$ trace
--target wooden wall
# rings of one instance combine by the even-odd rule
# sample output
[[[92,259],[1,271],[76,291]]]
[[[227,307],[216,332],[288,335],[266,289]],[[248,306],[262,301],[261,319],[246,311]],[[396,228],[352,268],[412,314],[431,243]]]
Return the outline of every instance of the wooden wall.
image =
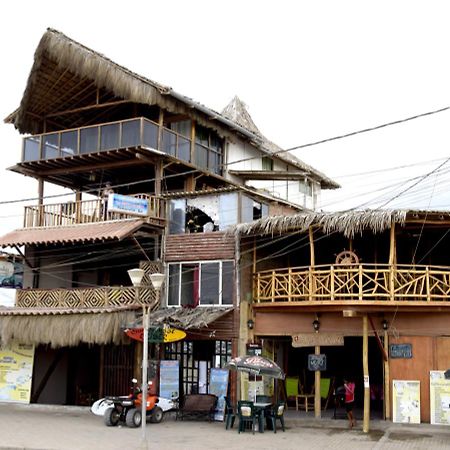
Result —
[[[235,249],[235,240],[234,236],[219,232],[211,232],[209,233],[197,233],[177,235],[168,235],[166,239],[165,256],[165,261],[169,262],[186,261],[219,260],[234,259]]]

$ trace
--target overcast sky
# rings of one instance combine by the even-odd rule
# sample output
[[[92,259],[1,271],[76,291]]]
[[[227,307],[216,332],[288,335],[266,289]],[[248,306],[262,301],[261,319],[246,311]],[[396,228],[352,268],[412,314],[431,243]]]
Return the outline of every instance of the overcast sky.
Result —
[[[122,65],[219,111],[237,94],[246,104],[255,122],[264,135],[285,149],[450,106],[450,51],[449,2],[445,1],[263,1],[114,1],[86,1],[70,2],[42,0],[38,2],[16,0],[1,4],[0,40],[2,47],[0,113],[2,120],[19,105],[39,40],[48,26],[54,28]],[[450,115],[449,111],[375,131],[297,151],[296,155],[339,182],[344,187],[330,195],[324,192],[322,209],[341,209],[353,207],[404,207],[450,209],[450,198],[447,194],[450,164],[444,164],[450,155]],[[21,139],[14,126],[1,123],[0,202],[36,196],[37,182],[4,170],[20,161]],[[24,205],[0,205],[0,234],[21,226]],[[409,166],[402,169],[388,170],[400,166]]]

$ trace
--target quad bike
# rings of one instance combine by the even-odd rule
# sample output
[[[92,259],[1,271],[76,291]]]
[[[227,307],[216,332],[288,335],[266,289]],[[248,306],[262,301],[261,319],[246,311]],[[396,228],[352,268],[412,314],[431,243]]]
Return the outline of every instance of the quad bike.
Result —
[[[129,427],[139,427],[141,424],[142,416],[141,412],[142,404],[142,391],[137,385],[137,379],[132,379],[133,384],[131,392],[128,396],[106,397],[105,401],[109,402],[110,406],[104,411],[104,421],[107,426],[117,426],[120,422],[124,423]],[[151,423],[159,423],[162,421],[164,413],[162,408],[158,406],[159,398],[154,395],[147,395],[146,415],[146,419],[149,418]]]

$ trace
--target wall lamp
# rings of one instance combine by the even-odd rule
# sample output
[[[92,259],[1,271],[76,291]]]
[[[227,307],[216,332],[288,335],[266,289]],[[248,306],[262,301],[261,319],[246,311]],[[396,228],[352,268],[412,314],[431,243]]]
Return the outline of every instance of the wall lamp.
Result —
[[[316,333],[319,331],[320,327],[320,323],[318,319],[315,319],[312,323],[314,329]]]
[[[388,328],[388,324],[387,320],[384,319],[382,322],[382,327],[384,331],[385,329],[385,332]]]
[[[250,330],[254,328],[254,321],[251,319],[250,318],[247,322],[247,326],[249,330],[250,328]]]

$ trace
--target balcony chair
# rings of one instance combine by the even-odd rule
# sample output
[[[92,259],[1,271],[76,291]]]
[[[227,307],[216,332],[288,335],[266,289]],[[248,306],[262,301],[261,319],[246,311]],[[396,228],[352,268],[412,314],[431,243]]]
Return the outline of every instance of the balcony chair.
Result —
[[[253,402],[247,401],[238,401],[238,414],[239,422],[238,433],[245,431],[245,425],[251,424],[253,435],[255,431],[256,416]]]

